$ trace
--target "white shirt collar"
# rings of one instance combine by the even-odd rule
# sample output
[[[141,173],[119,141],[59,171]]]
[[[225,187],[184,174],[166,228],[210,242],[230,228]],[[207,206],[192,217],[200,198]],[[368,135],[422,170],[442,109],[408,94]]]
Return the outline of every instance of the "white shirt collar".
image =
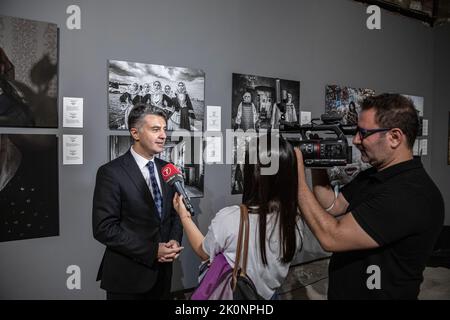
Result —
[[[140,155],[134,150],[133,146],[131,146],[130,149],[130,151],[138,166],[141,170],[145,167],[146,167],[149,161],[152,161],[155,165],[154,161],[155,157],[154,157],[150,160],[149,160],[144,157]]]

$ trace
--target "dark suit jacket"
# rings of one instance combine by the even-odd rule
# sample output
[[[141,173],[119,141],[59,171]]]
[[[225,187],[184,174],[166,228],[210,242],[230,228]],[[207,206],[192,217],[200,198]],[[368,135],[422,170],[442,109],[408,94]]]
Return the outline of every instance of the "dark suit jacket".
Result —
[[[158,246],[160,242],[166,242],[172,239],[181,243],[182,233],[182,225],[176,212],[173,208],[172,201],[175,190],[163,181],[161,174],[161,168],[168,163],[155,157],[155,162],[161,183],[163,199],[163,215],[160,219],[150,191],[140,170],[130,151],[108,163],[98,169],[93,202],[93,230],[94,238],[104,244],[106,248],[98,274],[97,280],[101,280],[101,288],[111,292],[128,293],[141,293],[149,291],[156,282],[159,271],[163,268],[171,275],[172,269],[172,263],[157,263],[157,257]],[[171,286],[170,275],[167,279],[167,285]]]

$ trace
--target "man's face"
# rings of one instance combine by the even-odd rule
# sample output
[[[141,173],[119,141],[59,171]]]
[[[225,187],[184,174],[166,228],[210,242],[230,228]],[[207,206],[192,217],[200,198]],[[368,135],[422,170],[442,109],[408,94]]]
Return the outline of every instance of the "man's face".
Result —
[[[140,129],[132,128],[130,131],[135,141],[135,146],[139,149],[135,151],[137,151],[148,158],[151,158],[155,155],[160,153],[164,150],[164,146],[166,138],[166,121],[162,117],[155,115],[146,115],[143,121],[143,124]]]
[[[145,83],[143,86],[143,89],[145,93],[146,93],[150,92],[150,85],[149,83]]]
[[[250,103],[251,101],[251,95],[249,93],[245,93],[243,96],[243,99],[245,103]]]
[[[171,88],[169,85],[166,85],[164,89],[165,92],[168,96],[170,94]]]
[[[353,139],[353,144],[361,151],[361,160],[366,163],[368,163],[377,168],[384,164],[391,155],[393,151],[389,146],[386,136],[387,132],[376,132],[364,138],[358,131]],[[372,108],[360,113],[358,123],[358,127],[368,130],[373,129],[380,128],[375,119],[376,113],[375,109]]]

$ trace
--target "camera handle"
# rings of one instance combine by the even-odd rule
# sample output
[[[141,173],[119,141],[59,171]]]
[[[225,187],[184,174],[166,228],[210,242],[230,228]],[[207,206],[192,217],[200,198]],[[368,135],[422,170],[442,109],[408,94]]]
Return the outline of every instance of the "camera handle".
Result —
[[[338,139],[344,140],[346,139],[345,135],[338,125],[325,125],[321,124],[323,125],[302,125],[300,128],[300,132],[302,136],[302,140],[303,139],[307,140],[309,138],[305,135],[307,131],[333,131],[336,135]]]

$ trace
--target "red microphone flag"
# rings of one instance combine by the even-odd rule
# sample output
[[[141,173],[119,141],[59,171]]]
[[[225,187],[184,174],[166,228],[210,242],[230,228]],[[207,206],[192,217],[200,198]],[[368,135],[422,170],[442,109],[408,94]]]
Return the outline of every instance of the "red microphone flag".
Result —
[[[164,181],[167,182],[174,176],[177,175],[181,175],[181,173],[179,169],[171,163],[169,163],[163,167],[161,172]]]

